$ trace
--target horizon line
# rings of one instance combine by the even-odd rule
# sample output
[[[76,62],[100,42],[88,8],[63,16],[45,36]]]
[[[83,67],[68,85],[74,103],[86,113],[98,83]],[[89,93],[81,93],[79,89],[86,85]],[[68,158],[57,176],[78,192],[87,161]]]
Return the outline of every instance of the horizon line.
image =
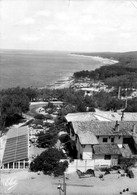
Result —
[[[69,52],[73,53],[71,52],[80,53],[126,53],[133,52],[137,52],[137,50],[133,50],[131,51],[132,50],[126,51],[74,51],[70,50],[72,51],[68,50],[44,50],[40,49],[42,50],[36,49],[19,49],[21,48],[15,49],[1,48],[0,47],[0,51],[24,51],[39,52]]]

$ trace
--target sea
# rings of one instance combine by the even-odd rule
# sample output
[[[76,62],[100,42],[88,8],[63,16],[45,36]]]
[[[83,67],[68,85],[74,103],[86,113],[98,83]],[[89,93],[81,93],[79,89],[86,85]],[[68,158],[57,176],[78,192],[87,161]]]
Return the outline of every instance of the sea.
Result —
[[[84,70],[93,70],[100,67],[100,66],[104,65],[101,61],[95,60],[89,57],[85,57],[78,55],[72,55],[71,52],[64,52],[48,51],[44,51],[10,50],[0,50],[0,89],[3,89],[15,87],[19,86],[20,87],[28,87],[45,88],[49,86],[53,86],[57,84],[61,84],[70,79],[74,72]]]

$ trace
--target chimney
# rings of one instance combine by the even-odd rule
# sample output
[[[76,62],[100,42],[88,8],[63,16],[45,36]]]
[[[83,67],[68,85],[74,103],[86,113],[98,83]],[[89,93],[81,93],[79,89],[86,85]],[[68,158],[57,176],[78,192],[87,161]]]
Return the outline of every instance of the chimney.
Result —
[[[121,121],[123,121],[124,115],[124,111],[122,111]]]
[[[120,95],[121,87],[119,87],[118,92],[118,99],[121,99],[121,93]]]
[[[127,107],[127,102],[128,104],[127,99],[127,95],[126,97],[125,106],[125,110]]]
[[[117,120],[115,126],[115,131],[118,132],[119,132],[119,122]]]
[[[136,125],[134,123],[133,128],[133,134],[136,134]]]

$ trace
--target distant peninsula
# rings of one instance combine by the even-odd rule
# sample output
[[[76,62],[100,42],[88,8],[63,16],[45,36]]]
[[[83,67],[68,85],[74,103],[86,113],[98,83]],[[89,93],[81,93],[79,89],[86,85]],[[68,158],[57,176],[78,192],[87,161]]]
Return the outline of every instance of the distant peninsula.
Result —
[[[116,63],[108,63],[108,65],[101,66],[101,67],[91,71],[87,70],[84,70],[76,72],[73,75],[75,79],[87,78],[91,80],[98,81],[102,81],[102,82],[110,87],[115,86],[113,87],[117,87],[121,86],[123,88],[137,88],[137,51],[134,51],[132,52],[119,53],[107,52],[87,53],[74,53],[71,55],[79,55],[93,57],[99,57],[111,60],[115,62]]]

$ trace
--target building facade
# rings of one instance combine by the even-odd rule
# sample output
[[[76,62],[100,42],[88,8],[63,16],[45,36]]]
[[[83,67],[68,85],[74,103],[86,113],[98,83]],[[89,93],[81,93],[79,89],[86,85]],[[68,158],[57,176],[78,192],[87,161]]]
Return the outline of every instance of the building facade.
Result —
[[[137,154],[137,143],[135,139],[137,134],[136,132],[136,128],[137,122],[129,122],[125,121],[117,122],[119,121],[113,122],[107,122],[91,121],[79,122],[74,121],[69,123],[69,135],[72,142],[76,147],[77,153],[77,157],[78,159],[89,160],[94,160],[95,164],[100,166],[102,165],[106,165],[110,166],[117,165],[119,157],[125,154],[125,149],[128,154],[130,157],[132,153]]]

